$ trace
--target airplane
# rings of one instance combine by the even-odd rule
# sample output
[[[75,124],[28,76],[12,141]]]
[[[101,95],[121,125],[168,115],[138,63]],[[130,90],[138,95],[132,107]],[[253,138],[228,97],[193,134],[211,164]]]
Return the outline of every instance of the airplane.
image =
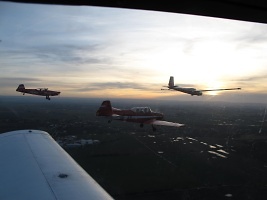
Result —
[[[189,88],[181,87],[174,85],[174,77],[172,76],[170,76],[169,82],[168,86],[162,86],[165,87],[169,88],[167,89],[160,89],[163,90],[174,90],[189,94],[192,96],[196,95],[197,96],[202,96],[203,94],[203,92],[213,91],[217,91],[234,90],[241,90],[241,88],[233,88],[217,89],[200,90],[198,90],[195,88]]]
[[[156,129],[154,125],[171,126],[176,127],[181,127],[186,126],[183,124],[170,122],[166,121],[162,121],[162,120],[164,116],[162,113],[154,112],[148,107],[136,107],[129,109],[124,110],[112,107],[110,101],[108,100],[104,100],[106,101],[103,101],[100,107],[96,112],[96,116],[103,116],[111,119],[108,120],[109,124],[113,118],[114,121],[115,120],[119,120],[129,122],[141,123],[140,124],[141,129],[145,124],[151,124],[153,129],[151,130],[156,131]]]
[[[61,93],[57,91],[48,90],[48,88],[44,88],[30,89],[26,89],[24,85],[22,84],[20,84],[16,90],[17,91],[23,93],[24,96],[26,92],[27,93],[34,95],[45,96],[46,96],[46,99],[49,100],[50,100],[50,96],[57,96]]]
[[[113,199],[90,175],[83,170],[65,150],[61,148],[51,136],[46,132],[38,130],[18,130],[0,134],[0,155],[1,159],[0,176],[0,193],[1,199],[27,199],[50,200],[66,200],[77,199],[81,200],[92,199],[110,200]]]

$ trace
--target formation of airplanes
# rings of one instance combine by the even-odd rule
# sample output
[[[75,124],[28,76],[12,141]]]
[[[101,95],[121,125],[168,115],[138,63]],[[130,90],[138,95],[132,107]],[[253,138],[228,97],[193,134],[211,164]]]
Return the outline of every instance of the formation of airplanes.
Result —
[[[241,88],[228,88],[210,89],[204,89],[199,90],[195,88],[181,87],[174,84],[174,77],[172,76],[170,76],[168,86],[162,86],[167,88],[169,89],[163,89],[163,88],[160,90],[172,90],[182,92],[188,94],[189,94],[192,96],[196,95],[197,96],[202,96],[203,94],[203,92],[216,91],[222,91],[237,90],[241,90]],[[47,100],[50,100],[50,96],[58,96],[61,92],[58,91],[48,90],[48,88],[27,89],[26,89],[24,85],[25,84],[20,84],[16,90],[18,92],[24,93],[23,94],[23,95],[26,93],[34,95],[45,96]]]
[[[0,184],[5,186],[0,189],[1,196],[5,199],[15,199],[19,198],[30,199],[78,199],[105,199],[109,200],[113,199],[101,186],[96,183],[94,179],[81,168],[54,140],[48,133],[38,130],[21,130],[4,133],[0,135],[0,156],[3,164],[0,170]],[[165,121],[162,120],[164,116],[160,113],[152,111],[149,107],[136,107],[126,110],[116,108],[112,107],[110,100],[105,100],[96,113],[97,116],[102,116],[107,117],[109,122],[116,120],[139,123],[141,128],[146,124],[152,125],[153,131],[156,131],[155,125],[179,127],[183,127],[183,124]],[[26,89],[24,85],[20,84],[16,90],[24,94],[26,93],[34,95],[45,96],[47,100],[50,100],[50,96],[57,96],[61,92],[44,89]],[[18,171],[16,167],[18,162],[24,159]],[[17,192],[10,193],[14,188],[20,188]],[[9,152],[7,157],[5,152]],[[26,185],[24,180],[28,180]]]
[[[109,123],[113,120],[117,120],[129,122],[140,123],[140,127],[144,127],[144,124],[148,124],[152,125],[153,132],[154,131],[156,131],[155,125],[168,126],[179,127],[183,127],[184,125],[185,124],[173,123],[175,122],[162,121],[162,120],[164,116],[162,113],[152,111],[149,107],[136,107],[129,109],[121,109],[115,108],[111,106],[111,102],[108,100],[104,101],[103,101],[100,107],[96,112],[96,116],[100,116],[107,117]]]
[[[162,86],[165,87],[169,88],[167,89],[160,89],[163,90],[173,90],[189,94],[192,96],[196,95],[197,96],[202,96],[204,91],[205,92],[214,91],[241,90],[241,88],[228,88],[212,89],[198,90],[195,88],[181,87],[174,84],[174,77],[172,76],[170,76],[168,86]],[[17,91],[23,93],[23,95],[26,93],[34,95],[45,96],[47,100],[50,100],[50,96],[57,96],[61,93],[58,91],[47,90],[49,89],[47,88],[28,89],[25,88],[24,84],[20,84],[16,90]]]
[[[136,107],[129,109],[125,110],[112,107],[110,100],[105,100],[107,101],[103,101],[100,107],[96,113],[97,116],[103,116],[109,118],[108,122],[110,123],[113,120],[117,120],[131,122],[140,123],[140,127],[142,127],[146,124],[151,124],[153,131],[156,131],[155,125],[170,126],[177,127],[181,127],[185,125],[183,124],[165,121],[163,121],[163,115],[164,114],[152,111],[149,107]],[[204,92],[210,91],[241,90],[241,88],[228,88],[220,89],[198,90],[195,88],[189,88],[181,87],[174,85],[174,77],[170,75],[168,86],[162,86],[169,88],[160,90],[172,90],[181,92],[189,94],[192,96],[196,95],[197,96],[202,96]],[[20,84],[16,90],[16,91],[24,94],[26,93],[34,95],[45,96],[47,100],[50,100],[50,96],[58,96],[61,92],[57,91],[48,90],[48,88],[26,89],[24,84]]]
[[[172,76],[170,76],[169,82],[168,86],[162,86],[165,87],[169,88],[167,89],[160,89],[163,90],[173,90],[189,94],[192,96],[196,95],[197,96],[202,96],[203,94],[203,92],[215,91],[219,91],[236,90],[241,90],[241,88],[232,88],[216,89],[210,89],[202,90],[198,90],[195,88],[191,88],[181,87],[174,85],[174,77]]]
[[[151,124],[153,131],[156,131],[155,125],[170,126],[177,127],[181,127],[185,125],[183,124],[165,121],[163,121],[163,115],[164,114],[152,111],[149,107],[136,107],[129,109],[125,110],[112,107],[110,100],[105,100],[107,101],[103,101],[100,107],[96,113],[97,116],[103,116],[109,118],[108,122],[111,122],[113,120],[117,120],[131,122],[140,123],[140,127],[142,127],[146,124]],[[189,94],[192,96],[196,95],[197,96],[202,96],[203,92],[212,91],[235,90],[239,90],[242,88],[228,88],[220,89],[198,90],[195,88],[189,88],[181,87],[174,85],[174,77],[170,75],[168,86],[162,86],[169,88],[160,90],[172,90],[181,92]],[[50,100],[50,96],[58,96],[61,92],[57,91],[48,90],[48,88],[28,89],[25,88],[24,84],[20,84],[16,90],[16,91],[24,94],[26,93],[34,95],[45,96],[47,100]]]
[[[20,84],[16,90],[18,92],[24,93],[22,94],[25,95],[25,93],[31,94],[34,95],[45,96],[47,100],[50,100],[50,96],[57,96],[61,93],[57,91],[48,90],[48,88],[44,88],[30,89],[26,89],[24,85],[25,84]]]
[[[0,189],[1,197],[6,198],[17,199],[17,197],[22,197],[26,199],[76,199],[77,196],[80,199],[113,199],[101,186],[96,183],[94,179],[81,168],[54,140],[48,133],[37,130],[21,130],[0,134],[0,156],[3,164],[0,170],[0,184],[6,186]],[[153,131],[157,131],[155,126],[170,126],[179,128],[186,126],[182,124],[163,120],[163,113],[155,112],[148,107],[136,107],[129,109],[120,109],[112,107],[110,100],[103,101],[96,113],[97,116],[107,117],[109,123],[113,120],[117,120],[129,122],[139,123],[141,128],[146,124],[151,125]],[[47,88],[27,89],[21,83],[16,90],[24,94],[26,93],[34,95],[45,96],[47,100],[50,100],[50,96],[58,96],[61,92],[49,90]],[[210,90],[197,90],[194,88],[183,88],[174,85],[174,79],[171,75],[168,86],[168,90],[173,90],[182,92],[193,95],[201,96],[203,92],[208,91],[231,90],[238,90],[242,88],[233,88]],[[16,164],[23,158],[23,163],[20,167],[19,173],[17,173]],[[33,176],[32,181],[27,181],[27,185],[23,182]],[[21,188],[14,193],[10,193],[15,188]],[[15,181],[11,181],[10,177],[15,177]],[[9,152],[8,156],[5,156],[6,152]]]
[[[40,131],[23,130],[0,134],[0,155],[2,163],[0,170],[0,186],[1,199],[66,199],[113,199],[78,165],[47,133]],[[221,16],[230,18],[235,16],[235,19],[248,19],[252,20],[252,18],[259,15],[247,15],[246,12],[241,12],[242,8],[251,10],[249,11],[259,12],[259,9],[254,9],[251,3],[251,6],[241,6],[235,5],[235,15],[225,11],[221,12]],[[195,88],[187,89],[175,86],[169,90],[175,90],[193,95],[199,95],[208,90],[196,90]],[[191,14],[207,15],[207,7],[211,8],[209,12],[214,14],[215,6],[203,6],[206,8],[201,10],[202,12],[191,11]],[[155,10],[155,3],[150,3],[140,8],[144,9]],[[50,100],[49,96],[54,95],[44,95],[40,92],[22,92],[23,94],[28,93],[36,95],[46,96],[46,99]],[[181,9],[179,5],[179,12],[184,12],[190,10],[192,3]],[[168,7],[173,12],[178,12],[173,6]],[[125,7],[126,5],[115,2],[116,6],[121,6]],[[168,9],[158,6],[157,10]],[[104,3],[105,6],[110,6],[110,3]],[[134,8],[132,4],[127,7]],[[231,4],[231,2],[225,3],[223,4]],[[264,7],[260,4],[259,8]],[[18,162],[21,165],[18,167]],[[45,0],[42,2],[48,2]],[[228,8],[226,5],[224,8]]]
[[[0,170],[0,185],[5,185],[0,189],[1,197],[5,199],[15,199],[19,198],[30,199],[78,199],[105,199],[109,200],[113,199],[105,190],[70,157],[54,140],[48,133],[38,130],[21,130],[4,133],[0,135],[0,156],[3,163]],[[139,123],[141,128],[146,124],[152,125],[152,131],[156,131],[155,126],[159,125],[163,126],[184,127],[184,124],[166,121],[163,120],[164,114],[152,111],[149,107],[136,107],[129,109],[120,109],[112,107],[110,100],[103,101],[96,113],[97,116],[107,117],[109,123],[113,120],[117,120],[129,122]],[[47,100],[50,100],[50,96],[58,96],[61,92],[49,90],[47,88],[27,89],[21,83],[16,90],[17,92],[26,93],[34,95],[45,96]],[[231,90],[242,89],[240,88],[234,88],[210,90],[197,90],[194,88],[183,88],[174,85],[174,78],[170,76],[168,90],[174,90],[193,95],[201,96],[203,92],[208,91]],[[19,170],[16,168],[19,161],[21,164]],[[10,192],[15,188],[21,188],[15,192]],[[7,157],[5,152],[9,152]],[[24,183],[27,179],[27,184]]]

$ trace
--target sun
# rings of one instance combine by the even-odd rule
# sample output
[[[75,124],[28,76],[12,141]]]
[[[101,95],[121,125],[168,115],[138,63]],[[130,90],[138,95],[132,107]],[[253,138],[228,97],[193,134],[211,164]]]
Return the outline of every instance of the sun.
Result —
[[[223,82],[216,80],[208,80],[208,82],[207,80],[203,86],[204,87],[206,87],[204,88],[208,90],[211,89],[209,90],[219,89],[223,89],[224,85]],[[204,94],[209,95],[210,95],[214,96],[219,95],[221,91],[209,91]]]

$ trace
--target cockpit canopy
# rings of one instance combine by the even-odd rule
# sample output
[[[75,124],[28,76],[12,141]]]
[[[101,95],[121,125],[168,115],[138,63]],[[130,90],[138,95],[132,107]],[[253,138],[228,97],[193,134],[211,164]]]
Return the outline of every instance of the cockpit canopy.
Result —
[[[49,89],[47,88],[39,88],[40,91],[47,91]]]
[[[131,109],[133,112],[140,113],[151,113],[152,112],[150,108],[148,107],[134,107]]]
[[[197,90],[194,88],[188,88],[188,90],[195,91]]]

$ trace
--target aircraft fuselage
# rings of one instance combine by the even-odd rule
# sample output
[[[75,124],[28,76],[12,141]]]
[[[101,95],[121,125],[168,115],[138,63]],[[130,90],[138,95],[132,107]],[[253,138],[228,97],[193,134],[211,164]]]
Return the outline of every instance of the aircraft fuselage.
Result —
[[[19,89],[15,90],[22,93],[34,94],[32,95],[47,96],[56,96],[60,94],[60,92],[48,90],[43,91],[36,89],[25,89],[17,90]]]
[[[203,93],[201,91],[197,90],[194,88],[187,88],[173,87],[169,87],[169,89],[171,89],[185,93],[189,94],[193,96],[195,95],[198,96],[202,96]]]
[[[108,122],[110,123],[112,119],[117,120],[123,121],[130,122],[140,123],[140,127],[144,127],[144,124],[148,124],[152,125],[152,126],[153,131],[157,131],[154,125],[168,126],[177,127],[182,127],[185,125],[183,124],[165,121],[161,120],[163,119],[163,114],[158,112],[154,112],[148,107],[136,107],[129,109],[118,109],[111,106],[111,102],[108,100],[104,101],[103,101],[96,113],[96,116],[103,116],[108,118]]]
[[[100,107],[96,114],[98,116],[113,116],[113,119],[116,120],[131,122],[139,123],[144,124],[142,123],[147,123],[147,121],[152,120],[159,120],[163,119],[163,114],[161,113],[151,111],[148,107],[143,107],[130,109],[122,110],[124,109],[119,109],[112,107],[111,108],[111,112],[107,112],[107,110],[105,110],[105,108]]]
[[[18,92],[24,93],[22,94],[24,95],[25,93],[34,95],[45,96],[46,98],[46,99],[50,100],[50,97],[48,96],[58,96],[60,93],[61,92],[49,90],[45,88],[43,89],[26,89],[22,83],[16,90]]]

